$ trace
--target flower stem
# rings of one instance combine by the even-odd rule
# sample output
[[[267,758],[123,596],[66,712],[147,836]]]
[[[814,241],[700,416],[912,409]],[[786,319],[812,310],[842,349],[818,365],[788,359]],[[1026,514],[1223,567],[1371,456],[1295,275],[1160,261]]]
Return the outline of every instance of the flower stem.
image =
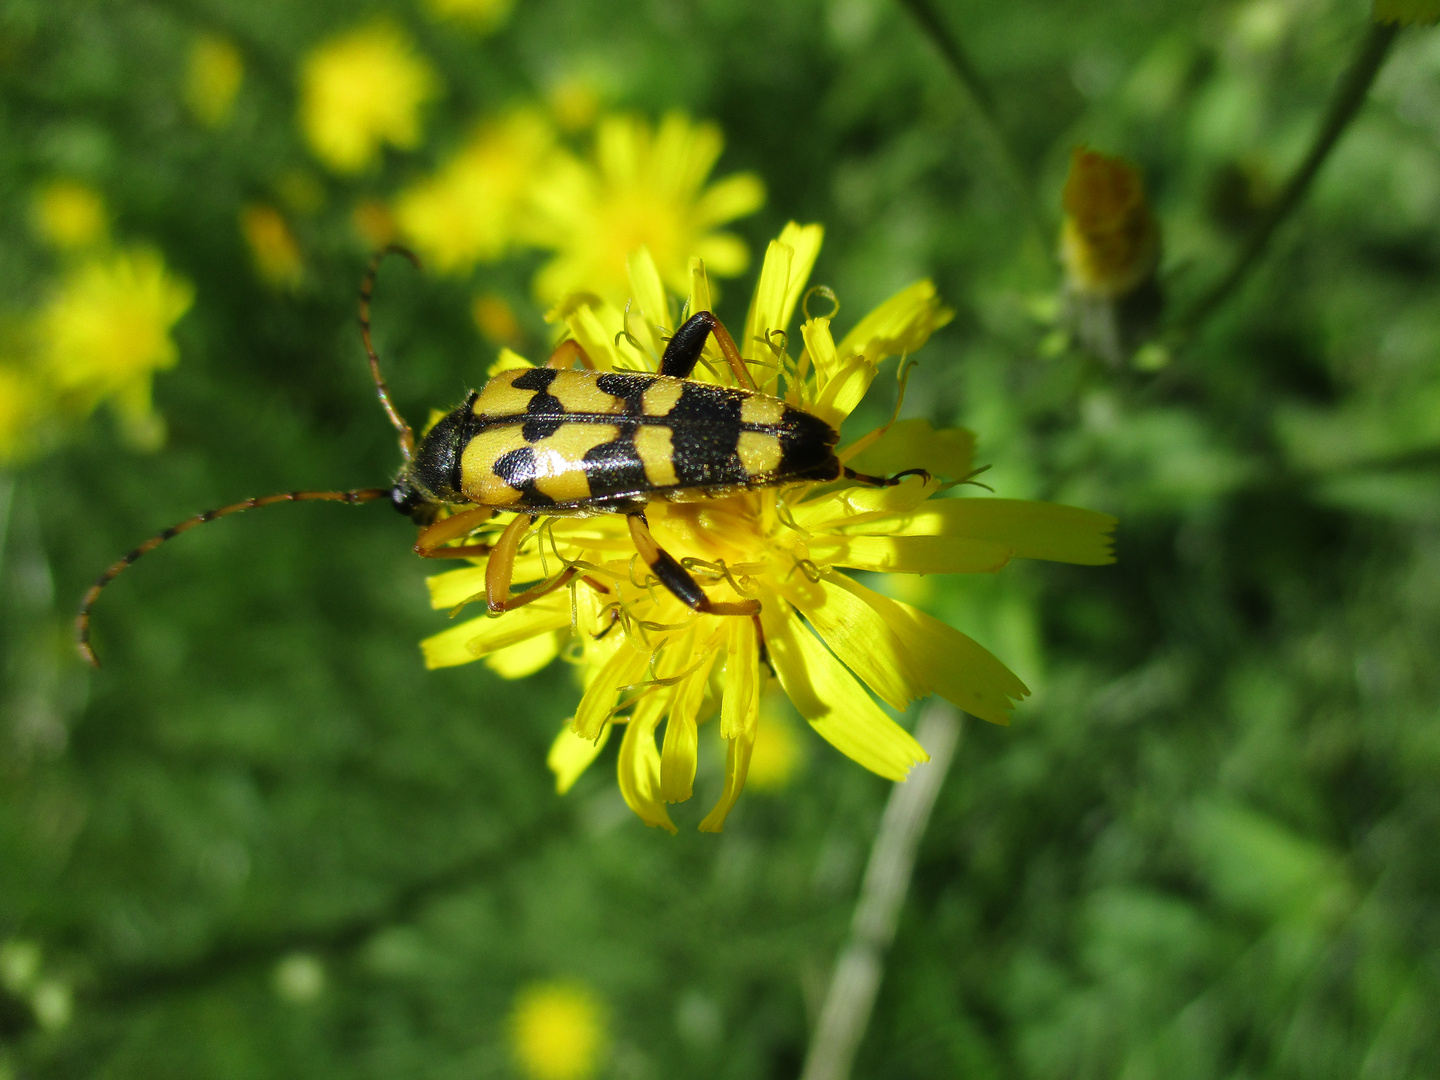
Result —
[[[883,972],[884,956],[893,940],[921,838],[960,739],[961,722],[954,708],[937,701],[922,715],[915,735],[931,756],[928,764],[919,766],[905,783],[893,786],[873,846],[852,921],[850,937],[837,960],[800,1080],[845,1080],[867,1026]]]
[[[1308,152],[1279,195],[1256,225],[1228,271],[1179,318],[1172,331],[1180,343],[1187,339],[1234,294],[1259,261],[1277,229],[1302,203],[1312,182],[1345,130],[1363,105],[1397,35],[1398,26],[1372,23],[1347,72],[1339,84]]]
[[[1030,223],[1043,247],[1049,249],[1055,226],[1042,209],[1028,173],[1001,123],[996,100],[959,40],[942,20],[930,0],[899,0],[939,51],[965,91],[980,123],[981,134],[997,164],[1021,200]]]

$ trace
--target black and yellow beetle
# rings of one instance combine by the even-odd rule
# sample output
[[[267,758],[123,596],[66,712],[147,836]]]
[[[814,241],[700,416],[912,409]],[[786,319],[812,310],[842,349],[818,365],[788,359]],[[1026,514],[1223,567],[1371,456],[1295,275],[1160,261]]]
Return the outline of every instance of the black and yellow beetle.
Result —
[[[360,327],[380,403],[399,434],[404,464],[392,487],[344,491],[294,491],[254,498],[196,515],[153,536],[109,567],[86,593],[76,619],[77,644],[84,659],[99,666],[89,641],[90,612],[103,589],[136,559],[186,530],[233,513],[277,503],[320,500],[362,503],[389,497],[396,508],[422,527],[414,551],[426,558],[465,558],[487,554],[486,599],[491,613],[509,611],[568,584],[579,572],[574,566],[518,594],[509,593],[517,548],[537,517],[624,513],[636,550],[661,584],[694,611],[719,615],[756,615],[760,601],[711,601],[688,571],[653,539],[643,509],[650,500],[695,501],[762,487],[845,478],[866,484],[890,486],[917,469],[888,478],[861,475],[843,466],[834,452],[839,433],[822,419],[757,390],[735,343],[719,319],[707,310],[693,314],[669,339],[657,373],[596,370],[578,341],[562,341],[544,367],[504,370],[433,425],[419,443],[392,403],[371,339],[369,309],[377,266],[387,253],[414,255],[392,247],[373,259],[360,287]],[[741,387],[731,388],[689,379],[708,337],[712,336]],[[500,511],[516,515],[493,544],[464,542],[479,527]]]

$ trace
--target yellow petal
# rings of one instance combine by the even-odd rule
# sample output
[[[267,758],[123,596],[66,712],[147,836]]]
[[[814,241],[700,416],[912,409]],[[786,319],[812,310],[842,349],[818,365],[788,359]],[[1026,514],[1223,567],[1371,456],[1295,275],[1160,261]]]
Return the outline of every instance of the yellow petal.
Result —
[[[1030,693],[1027,687],[1000,661],[976,642],[944,623],[908,605],[881,595],[841,575],[835,575],[831,581],[874,608],[899,640],[909,663],[914,678],[925,685],[927,690],[938,694],[973,715],[995,723],[1008,724],[1010,711],[1016,702]]]
[[[824,385],[811,411],[836,428],[854,409],[864,397],[876,374],[876,366],[862,355],[842,362],[838,370]]]
[[[466,663],[534,636],[567,627],[571,623],[568,593],[562,592],[557,596],[553,594],[498,617],[483,616],[458,625],[423,640],[421,644],[427,668],[432,669]]]
[[[677,831],[660,796],[660,755],[655,746],[654,733],[667,702],[663,693],[652,693],[640,701],[627,725],[618,757],[617,776],[622,795],[630,808],[648,825],[664,828],[673,834]]]
[[[783,329],[788,328],[795,309],[805,290],[823,241],[824,229],[820,224],[801,225],[790,221],[783,229],[779,240],[790,247],[793,253],[789,269],[789,278],[776,328]]]
[[[787,291],[791,265],[794,254],[793,249],[776,239],[769,244],[745,326],[744,334],[737,344],[743,357],[749,360],[761,360],[773,364],[775,360],[774,349],[767,343],[773,341],[768,335],[770,331],[785,329],[781,317]]]
[[[559,653],[559,642],[555,633],[533,637],[492,653],[485,658],[484,664],[503,678],[510,680],[525,678],[539,671],[550,664]]]
[[[745,241],[735,234],[727,232],[709,233],[693,242],[693,251],[705,261],[713,273],[723,277],[732,277],[743,273],[749,262],[749,249]]]
[[[816,374],[817,384],[822,389],[840,371],[841,363],[834,341],[829,318],[817,317],[805,321],[801,328],[802,338]]]
[[[874,703],[864,688],[776,596],[766,598],[762,614],[768,650],[783,689],[797,709],[824,739],[861,765],[888,779],[903,781],[912,765],[929,759],[921,746]]]
[[[432,608],[447,610],[485,591],[486,567],[474,565],[430,576],[426,581]]]
[[[598,735],[602,725],[608,721],[616,706],[618,687],[634,684],[642,677],[649,659],[649,653],[639,651],[627,643],[617,648],[596,674],[583,695],[574,720],[574,730],[581,739],[593,739]]]
[[[529,360],[509,348],[505,347],[501,349],[496,360],[487,368],[487,376],[493,377],[503,371],[521,368],[528,368],[536,366]]]
[[[1111,534],[1117,519],[1094,511],[1051,503],[991,498],[930,499],[911,512],[891,518],[879,518],[844,527],[844,531],[911,536],[942,536],[994,542],[1011,548],[1014,557],[1051,560],[1087,565],[1104,565],[1114,562]]]
[[[743,790],[753,748],[754,730],[727,740],[727,754],[724,791],[715,806],[699,825],[699,831],[721,832],[725,821]]]
[[[571,724],[568,720],[550,747],[546,763],[555,776],[557,794],[565,795],[609,741],[614,725],[606,723],[597,739],[588,741],[580,739],[571,728]]]
[[[742,618],[728,619],[726,653],[725,686],[722,700],[720,734],[726,739],[734,739],[743,735],[753,740],[758,718],[761,683],[759,646],[753,621]]]
[[[690,315],[703,311],[711,311],[713,302],[705,262],[698,257],[692,257],[690,261],[691,289],[688,310]]]
[[[886,476],[909,469],[922,468],[937,476],[958,479],[968,476],[973,471],[974,433],[958,428],[935,430],[926,418],[911,418],[897,421],[862,450],[849,448],[841,454],[843,460],[858,472],[873,475]]]
[[[955,313],[941,304],[932,281],[925,279],[915,283],[891,297],[867,315],[840,343],[839,352],[842,357],[863,354],[874,365],[887,356],[913,352],[924,344],[933,331],[947,324]]]
[[[818,564],[839,566],[875,572],[920,574],[993,573],[1003,568],[1012,559],[1012,548],[994,542],[952,537],[873,535],[830,535],[813,538],[809,544],[810,557]]]
[[[673,330],[664,287],[654,260],[647,248],[641,247],[630,254],[627,261],[632,292],[638,310],[631,310],[630,329],[641,342],[658,355],[663,354],[664,346],[656,329]]]
[[[736,218],[748,215],[761,207],[765,200],[765,186],[758,176],[752,173],[731,174],[709,186],[696,202],[691,212],[695,224],[701,228],[723,224]]]
[[[813,583],[801,578],[776,585],[782,596],[803,614],[818,635],[841,662],[864,681],[877,696],[897,710],[903,711],[911,701],[928,693],[928,687],[912,677],[904,645],[876,610],[859,597],[826,578]]]
[[[697,766],[698,742],[697,715],[704,696],[715,655],[713,651],[702,656],[697,667],[675,689],[668,716],[661,754],[661,794],[666,802],[681,802],[689,799],[693,793],[693,784]],[[687,654],[693,651],[693,638],[691,648],[684,650]]]

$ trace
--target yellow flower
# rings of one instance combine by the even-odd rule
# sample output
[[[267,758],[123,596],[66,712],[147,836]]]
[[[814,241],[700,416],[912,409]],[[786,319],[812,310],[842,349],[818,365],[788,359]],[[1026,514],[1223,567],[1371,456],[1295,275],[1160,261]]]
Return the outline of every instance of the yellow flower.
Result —
[[[244,75],[244,62],[239,50],[231,41],[209,34],[198,37],[191,49],[184,87],[184,100],[190,111],[201,124],[214,128],[223,125],[229,118]]]
[[[1424,25],[1433,24],[1440,20],[1440,0],[1375,0],[1373,10],[1374,20],[1383,23],[1397,23],[1401,25]]]
[[[585,1080],[595,1074],[605,1049],[606,1037],[605,1010],[595,994],[583,985],[568,981],[533,983],[518,993],[511,1021],[512,1048],[517,1061],[526,1076],[536,1080]]]
[[[522,332],[515,310],[504,297],[493,294],[484,294],[476,297],[472,305],[472,316],[477,327],[488,339],[498,344],[512,344],[518,341]]]
[[[282,214],[273,205],[251,204],[242,207],[239,216],[240,230],[249,248],[256,271],[265,282],[277,288],[292,289],[299,285],[303,276],[303,257],[298,242]]]
[[[336,172],[356,173],[370,166],[386,143],[401,149],[411,149],[420,142],[420,108],[439,94],[439,83],[430,65],[416,54],[408,38],[396,27],[382,20],[323,43],[305,58],[301,71],[300,123],[315,155]]]
[[[627,288],[627,267],[630,254],[642,247],[649,249],[664,283],[677,293],[687,291],[689,257],[702,257],[711,275],[734,276],[747,266],[748,253],[743,241],[733,234],[714,231],[720,225],[753,212],[764,202],[764,186],[753,173],[738,173],[704,186],[724,144],[719,127],[706,123],[697,124],[673,112],[654,131],[643,119],[627,116],[605,116],[597,126],[593,162],[583,162],[568,154],[558,155],[534,185],[535,222],[530,236],[537,246],[557,251],[556,257],[538,273],[534,288],[541,299],[551,303],[572,292],[588,290],[614,302],[623,302]]]
[[[878,704],[898,709],[935,692],[976,716],[1002,724],[1027,689],[999,660],[959,631],[842,573],[841,568],[912,574],[994,572],[1017,556],[1097,565],[1110,562],[1111,517],[1077,508],[997,498],[935,498],[971,473],[972,438],[963,431],[934,431],[924,420],[908,420],[871,432],[839,453],[858,468],[876,471],[929,470],[891,487],[800,484],[687,503],[656,500],[646,510],[655,538],[695,573],[715,601],[758,598],[763,641],[752,618],[696,614],[642,573],[625,520],[617,515],[543,519],[519,551],[514,580],[537,581],[572,563],[588,578],[497,618],[472,618],[423,642],[427,665],[437,668],[526,649],[520,670],[534,671],[561,653],[580,667],[584,696],[548,755],[560,791],[567,791],[620,725],[619,784],[627,803],[648,824],[674,830],[666,805],[690,798],[696,773],[699,724],[717,712],[727,751],[724,792],[700,829],[718,832],[743,787],[757,732],[759,702],[772,670],[796,709],[826,741],[881,776],[900,781],[926,753]],[[795,334],[789,330],[820,246],[821,227],[791,225],[770,245],[739,344],[762,378],[760,386],[838,427],[863,398],[884,359],[914,352],[951,317],[928,280],[917,282],[892,297],[835,341],[828,316],[808,316]],[[628,312],[590,297],[573,297],[564,307],[566,328],[601,369],[655,369],[663,332],[679,319],[655,263],[643,249],[630,259],[631,298]],[[484,597],[486,570],[479,564],[430,578],[432,603],[447,610]],[[710,284],[700,259],[692,263],[688,311],[710,310]],[[718,354],[708,354],[696,378],[729,381]],[[525,362],[506,352],[504,366]]]
[[[1075,148],[1063,193],[1064,218],[1061,237],[1061,254],[1069,286],[1079,294],[1102,299],[1116,299],[1133,291],[1154,272],[1160,255],[1160,231],[1147,201],[1141,176],[1136,168],[1122,158],[1104,156],[1081,147]]]
[[[35,330],[41,369],[66,402],[84,414],[106,399],[116,411],[126,435],[140,447],[154,447],[163,439],[164,428],[151,403],[152,373],[173,366],[179,355],[170,330],[191,305],[194,293],[189,283],[170,274],[157,252],[143,248],[115,252],[91,259],[73,269],[38,314]]]
[[[248,205],[240,211],[240,229],[249,247],[256,270],[266,283],[278,289],[295,289],[303,280],[303,259],[298,243],[282,215],[273,207],[265,205]]]
[[[396,202],[395,215],[402,234],[431,267],[442,272],[467,273],[477,262],[498,259],[517,238],[517,228],[526,211],[530,189],[537,183],[553,151],[555,133],[538,111],[519,108],[497,120],[480,126],[465,146],[433,176],[401,193]]]
[[[582,76],[570,75],[553,85],[547,96],[551,112],[557,124],[566,132],[578,132],[590,126],[598,114],[601,102],[598,88],[594,80]]]
[[[0,467],[6,467],[25,457],[34,444],[36,430],[47,414],[45,396],[42,389],[30,373],[18,367],[0,363]]]
[[[49,182],[35,192],[32,209],[32,219],[39,235],[58,250],[73,250],[92,246],[104,240],[108,231],[108,216],[102,196],[91,187],[76,181],[63,179]]]
[[[435,17],[466,24],[483,33],[487,33],[499,28],[508,18],[514,6],[514,0],[426,0],[426,5]]]

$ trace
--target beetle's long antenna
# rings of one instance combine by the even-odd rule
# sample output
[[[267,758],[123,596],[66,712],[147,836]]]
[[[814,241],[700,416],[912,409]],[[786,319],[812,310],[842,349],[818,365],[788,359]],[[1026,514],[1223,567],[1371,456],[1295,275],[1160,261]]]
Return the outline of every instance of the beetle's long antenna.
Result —
[[[399,414],[393,403],[386,383],[380,371],[379,359],[372,342],[370,319],[370,309],[374,283],[380,265],[386,257],[393,254],[402,256],[418,269],[423,269],[420,259],[411,251],[403,246],[391,244],[374,254],[360,286],[359,320],[362,337],[380,402],[392,424],[398,430],[402,455],[407,463],[412,460],[414,449],[414,436],[411,428]]]
[[[139,545],[105,570],[87,592],[77,614],[75,624],[77,647],[82,657],[96,669],[101,665],[89,642],[91,612],[102,591],[124,570],[138,559],[174,537],[199,525],[236,513],[277,503],[324,500],[357,504],[391,496],[390,488],[369,488],[349,491],[295,491],[250,498],[221,508],[202,512],[156,534]]]

